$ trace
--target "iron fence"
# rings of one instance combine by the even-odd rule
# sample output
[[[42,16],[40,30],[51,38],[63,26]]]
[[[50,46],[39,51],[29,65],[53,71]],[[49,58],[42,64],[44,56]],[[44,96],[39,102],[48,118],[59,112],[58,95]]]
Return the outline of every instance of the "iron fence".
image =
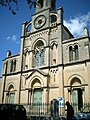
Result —
[[[84,103],[81,109],[81,112],[90,112],[90,103]]]
[[[74,110],[75,113],[80,112],[90,112],[90,103],[86,103],[82,104],[72,103],[74,104],[70,104],[73,106]]]
[[[50,102],[49,104],[45,103],[40,103],[42,104],[23,104],[23,105],[25,108],[27,112],[27,116],[50,116],[51,112],[50,111]],[[75,113],[80,112],[90,112],[90,103],[85,103],[81,106],[76,104],[70,104],[73,106],[74,110]],[[65,116],[67,112],[65,111],[66,107],[65,103],[63,106],[65,107],[59,107],[59,116]]]
[[[38,116],[43,115],[50,115],[50,104],[44,103],[40,103],[42,104],[23,104],[27,112],[27,114],[32,115],[40,115]]]

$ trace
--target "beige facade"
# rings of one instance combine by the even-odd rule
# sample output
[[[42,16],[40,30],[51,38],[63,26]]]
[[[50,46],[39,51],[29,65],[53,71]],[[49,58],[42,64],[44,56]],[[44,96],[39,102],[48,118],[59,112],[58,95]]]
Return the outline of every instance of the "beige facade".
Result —
[[[2,67],[2,88],[0,91],[2,91],[1,100],[1,102],[5,103],[48,103],[54,98],[58,99],[60,97],[64,98],[64,102],[68,100],[73,103],[77,104],[78,109],[80,109],[80,104],[82,107],[82,104],[86,102],[90,102],[90,94],[89,96],[90,90],[90,37],[89,37],[87,28],[84,29],[84,36],[83,36],[79,38],[74,38],[72,34],[70,32],[63,24],[63,9],[61,6],[56,12],[55,5],[55,0],[51,0],[46,3],[46,0],[41,4],[40,2],[40,6],[36,6],[36,13],[32,15],[32,20],[28,22],[23,23],[22,26],[22,30],[21,45],[20,54],[15,55],[11,55],[10,51],[7,52],[7,57],[3,60]],[[51,3],[53,2],[54,4]]]

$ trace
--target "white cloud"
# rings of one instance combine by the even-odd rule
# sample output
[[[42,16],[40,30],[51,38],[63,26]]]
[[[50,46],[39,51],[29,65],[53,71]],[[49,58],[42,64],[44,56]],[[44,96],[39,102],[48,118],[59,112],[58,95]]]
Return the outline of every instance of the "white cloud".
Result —
[[[86,27],[90,28],[90,12],[89,12],[85,15],[80,16],[82,15],[80,15],[70,19],[71,20],[66,21],[65,19],[64,21],[64,25],[70,30],[73,35],[77,37],[78,36],[82,36],[83,35],[83,31],[84,27]]]
[[[21,42],[17,41],[16,43],[19,44]]]
[[[7,36],[6,39],[12,41],[16,41],[17,40],[17,36],[15,35],[11,35],[13,36]]]
[[[11,35],[13,36],[7,36],[6,39],[10,41],[15,42],[18,44],[19,44],[19,40],[18,42],[17,37],[16,35]]]
[[[6,39],[9,40],[12,38],[9,36],[7,36]]]
[[[17,38],[16,35],[13,35],[11,39],[13,40],[11,41],[16,41]]]

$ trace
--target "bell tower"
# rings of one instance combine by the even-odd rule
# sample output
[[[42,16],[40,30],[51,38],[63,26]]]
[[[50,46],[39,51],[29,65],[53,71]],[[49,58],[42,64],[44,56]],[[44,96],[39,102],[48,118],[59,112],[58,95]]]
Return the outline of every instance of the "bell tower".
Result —
[[[37,12],[43,9],[50,8],[51,10],[55,10],[56,8],[55,3],[56,5],[56,0],[36,0],[36,12]]]
[[[53,12],[53,13],[56,12],[56,0],[36,0],[36,11],[32,16],[32,30],[30,31],[34,32],[37,31],[50,27],[50,13]]]
[[[63,29],[63,8],[61,7],[56,10],[56,0],[36,0],[36,10],[34,14],[32,16],[32,20],[28,22],[23,23],[22,30],[22,39],[23,41],[21,47],[21,59],[23,56],[22,57],[23,50],[24,52],[24,59],[23,61],[25,62],[24,68],[28,69],[33,68],[38,66],[40,67],[44,66],[44,67],[52,65],[61,64],[62,64],[62,43],[63,37],[62,33]],[[31,57],[31,62],[29,62],[29,60]],[[30,58],[27,57],[30,55]],[[28,60],[25,59],[29,58],[28,59]],[[42,56],[42,61],[41,59]],[[39,59],[40,57],[40,61]],[[43,62],[43,66],[42,64]],[[24,50],[23,49],[24,47]]]

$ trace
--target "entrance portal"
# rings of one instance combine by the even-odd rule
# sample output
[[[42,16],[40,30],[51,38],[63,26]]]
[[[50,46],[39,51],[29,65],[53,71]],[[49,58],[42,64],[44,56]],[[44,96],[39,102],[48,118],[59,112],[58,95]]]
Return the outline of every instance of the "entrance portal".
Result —
[[[82,96],[82,92],[81,88],[76,88],[78,89],[73,89],[72,92],[72,96],[73,106],[75,111],[80,110],[81,110],[83,103]]]
[[[40,89],[35,89],[34,92],[33,100],[33,104],[34,112],[38,112],[42,104],[42,90]]]
[[[41,104],[42,102],[42,90],[41,89],[37,89],[35,90],[34,91],[34,104]]]

